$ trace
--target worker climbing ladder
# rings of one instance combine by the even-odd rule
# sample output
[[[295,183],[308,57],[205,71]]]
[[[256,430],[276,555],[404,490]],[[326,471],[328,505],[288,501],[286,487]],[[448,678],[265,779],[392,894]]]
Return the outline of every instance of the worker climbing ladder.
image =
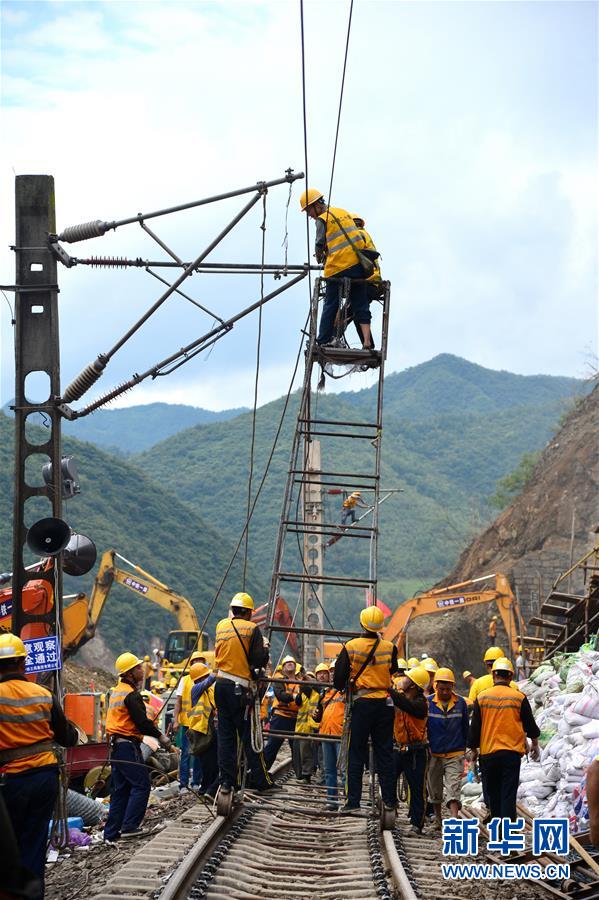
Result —
[[[345,311],[350,289],[350,279],[339,279],[340,313],[335,340],[329,346],[316,343],[319,304],[324,294],[325,280],[320,278],[315,283],[311,301],[310,326],[306,350],[305,372],[277,540],[269,601],[269,633],[294,632],[302,636],[304,663],[308,669],[323,659],[325,638],[334,641],[355,636],[355,632],[343,632],[332,627],[325,611],[324,590],[335,591],[337,602],[341,599],[349,618],[355,618],[366,597],[368,603],[374,603],[377,595],[377,551],[379,523],[381,445],[383,422],[383,389],[389,318],[390,282],[381,281],[376,302],[381,308],[380,350],[352,349],[345,334]],[[376,375],[374,408],[370,416],[357,415],[350,420],[320,417],[314,395],[314,382],[318,378],[321,384],[327,374],[335,378],[347,371],[371,369]],[[344,529],[332,514],[324,515],[323,493],[330,490],[348,493],[357,490],[367,493],[372,513]],[[327,562],[327,572],[323,566],[325,548],[332,538],[339,539],[340,533],[350,541],[368,541],[367,563],[358,575],[354,570],[357,562],[365,556],[348,551]],[[299,591],[297,613],[292,627],[273,624],[276,598],[284,595],[293,609],[292,596]],[[360,464],[355,472],[338,463],[340,448],[349,446],[357,442],[369,452],[360,454]],[[361,464],[367,456],[368,465]]]

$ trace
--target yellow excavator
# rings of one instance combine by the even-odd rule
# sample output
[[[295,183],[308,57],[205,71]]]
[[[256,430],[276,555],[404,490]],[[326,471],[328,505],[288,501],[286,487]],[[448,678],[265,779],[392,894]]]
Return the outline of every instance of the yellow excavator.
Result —
[[[205,654],[207,663],[213,662],[213,654],[209,649],[206,635],[201,633],[196,613],[190,602],[146,571],[111,549],[103,553],[90,597],[83,593],[77,594],[70,604],[63,607],[63,652],[65,656],[72,655],[84,644],[93,638],[107,598],[114,583],[119,584],[157,604],[177,617],[179,628],[169,632],[164,649],[164,658],[168,660],[170,670],[183,668],[192,651],[197,649]],[[117,560],[124,564],[125,568],[117,564]]]

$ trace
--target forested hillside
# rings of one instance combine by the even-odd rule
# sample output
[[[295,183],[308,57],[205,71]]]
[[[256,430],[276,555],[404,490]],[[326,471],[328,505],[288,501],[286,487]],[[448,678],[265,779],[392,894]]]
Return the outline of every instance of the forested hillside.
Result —
[[[452,566],[461,549],[493,516],[485,500],[492,493],[497,480],[515,467],[523,454],[542,447],[550,436],[565,405],[582,383],[575,380],[537,376],[529,378],[490,371],[446,355],[387,379],[383,446],[382,487],[403,489],[381,507],[380,596],[392,605],[417,588],[438,580]],[[167,479],[181,499],[193,505],[231,537],[238,534],[244,520],[251,416],[245,414],[232,420],[187,430],[135,458],[152,479]],[[295,396],[252,527],[250,542],[252,560],[262,573],[270,572],[294,418],[299,397]],[[320,417],[351,420],[357,405],[369,409],[373,399],[370,389],[353,394],[320,394],[316,400]],[[282,400],[262,406],[257,417],[256,472],[262,472],[282,409]],[[354,446],[363,442],[337,442],[334,450],[323,441],[323,466],[334,452],[337,469],[362,472],[370,459],[367,448]],[[365,550],[341,541],[327,552],[327,567],[355,571],[364,563]],[[327,519],[334,522],[339,516],[338,499],[331,498]]]
[[[79,468],[82,494],[65,504],[63,516],[73,528],[90,536],[100,552],[111,547],[143,567],[177,591],[188,597],[195,607],[201,620],[214,595],[229,560],[233,546],[214,524],[207,521],[191,506],[185,504],[165,487],[152,483],[134,466],[89,444],[65,438],[64,453],[75,455]],[[101,632],[114,651],[122,650],[125,646],[137,652],[145,650],[151,637],[165,636],[168,629],[177,627],[175,619],[150,602],[141,599],[121,586],[115,586],[109,597],[101,623]],[[12,569],[11,555],[12,533],[13,421],[0,413],[0,567],[3,571]],[[229,577],[218,609],[221,613],[226,607],[226,597],[240,588],[241,567],[237,563]],[[67,580],[67,591],[90,591],[94,572],[80,578]],[[268,579],[259,577],[251,569],[247,586],[259,597],[264,597]],[[44,506],[34,505],[28,524],[49,512]],[[214,615],[209,623],[212,629],[216,620]]]

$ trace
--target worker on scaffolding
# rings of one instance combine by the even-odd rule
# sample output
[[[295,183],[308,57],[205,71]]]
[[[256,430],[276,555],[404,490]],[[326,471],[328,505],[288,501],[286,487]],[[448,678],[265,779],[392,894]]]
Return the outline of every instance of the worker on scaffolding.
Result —
[[[13,829],[25,872],[14,873],[23,882],[27,873],[38,881],[35,892],[26,893],[7,891],[7,881],[0,874],[0,893],[3,897],[26,896],[36,900],[44,897],[44,874],[49,822],[52,816],[59,789],[59,769],[55,744],[70,747],[76,745],[78,740],[77,730],[66,718],[56,698],[45,688],[27,679],[25,673],[27,652],[23,641],[12,633],[0,634],[0,791]],[[8,874],[9,859],[3,859],[0,868],[4,875]]]
[[[342,504],[342,512],[341,525],[345,526],[348,522],[352,524],[356,522],[356,507],[367,509],[369,508],[368,504],[364,503],[361,498],[361,491],[357,490],[346,496]]]
[[[535,720],[528,700],[524,694],[510,684],[514,671],[511,662],[506,658],[499,658],[492,663],[493,687],[480,693],[474,702],[468,742],[473,763],[478,759],[491,818],[508,818],[514,821],[517,817],[516,805],[522,756],[529,751],[527,736],[531,741],[530,753],[534,760],[540,759],[538,741],[540,730]]]
[[[283,658],[280,672],[274,675],[274,699],[269,727],[269,737],[264,750],[264,757],[267,768],[271,768],[282,745],[287,736],[293,760],[297,761],[293,749],[293,738],[299,706],[297,702],[298,686],[295,682],[299,680],[296,675],[301,674],[301,667],[296,662],[293,656],[289,655]]]
[[[217,622],[215,641],[215,659],[216,679],[214,695],[218,717],[218,757],[220,790],[221,794],[231,794],[238,780],[238,739],[244,749],[252,786],[261,792],[270,789],[272,785],[262,753],[254,749],[258,735],[252,733],[254,719],[249,713],[255,699],[255,689],[258,673],[267,665],[269,654],[269,643],[262,635],[259,627],[251,620],[254,604],[252,597],[243,591],[235,594],[230,603],[229,617]]]
[[[347,774],[347,801],[340,813],[346,814],[360,807],[364,763],[368,758],[368,742],[370,737],[384,808],[389,811],[395,809],[397,799],[393,769],[393,707],[389,695],[393,675],[397,670],[397,648],[389,641],[382,639],[379,634],[384,625],[384,613],[376,606],[368,606],[360,612],[360,623],[363,630],[362,635],[347,642],[342,648],[336,662],[333,682],[335,689],[347,691],[351,706]]]
[[[330,343],[333,337],[335,319],[339,309],[341,279],[351,279],[349,303],[353,318],[359,330],[363,349],[374,349],[370,324],[371,320],[366,279],[372,275],[374,270],[373,260],[379,256],[378,251],[367,248],[365,238],[348,211],[327,205],[321,192],[310,187],[300,196],[300,206],[316,223],[315,255],[318,262],[324,262],[324,276],[327,280],[324,303],[317,340],[321,345]]]
[[[367,280],[367,291],[369,304],[376,300],[380,294],[380,288],[382,277],[379,261],[379,256],[373,260],[374,270],[372,274]],[[365,249],[378,252],[372,238],[365,228],[365,221],[359,214],[353,213],[352,217],[356,226],[360,229],[365,241]]]
[[[394,685],[390,693],[395,709],[393,736],[394,779],[397,784],[403,774],[407,783],[409,794],[409,816],[412,833],[421,835],[426,813],[428,758],[427,729],[428,703],[424,692],[429,682],[428,672],[419,665],[409,669],[403,677],[394,679]]]

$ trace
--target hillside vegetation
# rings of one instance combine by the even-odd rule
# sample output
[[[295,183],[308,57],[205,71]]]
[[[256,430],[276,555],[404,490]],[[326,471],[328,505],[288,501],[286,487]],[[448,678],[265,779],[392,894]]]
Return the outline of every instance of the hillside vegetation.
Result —
[[[233,549],[231,541],[167,489],[150,481],[136,468],[126,461],[103,451],[91,444],[64,438],[64,453],[75,455],[79,468],[82,494],[65,504],[63,516],[74,530],[83,532],[93,539],[100,553],[111,547],[138,564],[190,600],[196,608],[200,622],[217,589]],[[115,653],[127,648],[140,652],[145,651],[151,638],[164,638],[168,630],[177,627],[175,619],[155,605],[116,585],[111,592],[102,617],[100,631]],[[0,569],[12,570],[11,552],[12,538],[13,421],[0,413]],[[232,570],[218,607],[219,614],[226,610],[226,598],[239,589],[241,569],[238,563]],[[68,579],[65,586],[69,592],[90,591],[94,572],[85,576]],[[247,586],[259,597],[265,595],[267,580],[259,577],[251,570]],[[39,516],[47,515],[48,511],[38,503],[30,514],[29,524]],[[213,614],[208,629],[213,630],[216,619]]]

